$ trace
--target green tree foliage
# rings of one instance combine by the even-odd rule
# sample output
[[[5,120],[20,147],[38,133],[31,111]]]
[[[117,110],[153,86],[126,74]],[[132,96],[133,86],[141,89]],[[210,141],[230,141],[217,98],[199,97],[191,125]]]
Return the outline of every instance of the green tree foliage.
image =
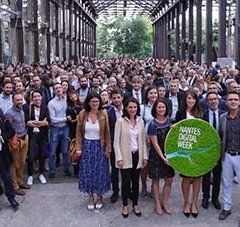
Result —
[[[113,57],[117,56],[132,57],[147,57],[152,55],[152,27],[151,23],[148,19],[143,17],[139,17],[132,19],[127,19],[123,17],[120,17],[112,21],[102,23],[98,26],[97,35],[97,51],[99,57]]]

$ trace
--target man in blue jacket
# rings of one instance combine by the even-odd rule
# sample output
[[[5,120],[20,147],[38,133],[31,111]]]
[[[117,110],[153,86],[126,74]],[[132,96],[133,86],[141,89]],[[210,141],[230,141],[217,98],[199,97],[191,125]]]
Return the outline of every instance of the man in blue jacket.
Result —
[[[108,112],[109,122],[110,132],[111,140],[111,144],[112,150],[110,158],[111,168],[111,177],[112,187],[113,193],[110,199],[112,203],[113,203],[117,202],[119,190],[119,184],[118,175],[119,171],[117,167],[116,169],[115,162],[115,154],[113,149],[114,135],[115,126],[117,119],[121,118],[123,113],[122,114],[123,104],[123,100],[124,96],[123,92],[119,89],[114,89],[111,93],[112,104],[110,106],[107,111]]]

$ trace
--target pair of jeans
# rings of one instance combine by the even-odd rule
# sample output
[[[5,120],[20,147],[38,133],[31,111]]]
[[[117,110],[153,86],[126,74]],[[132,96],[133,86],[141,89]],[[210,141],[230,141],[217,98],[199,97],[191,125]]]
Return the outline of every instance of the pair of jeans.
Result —
[[[138,162],[139,160],[139,156],[138,152],[132,154],[133,168],[123,169],[121,169],[122,183],[122,198],[123,206],[127,206],[128,204],[128,198],[131,196],[132,201],[134,206],[138,205],[139,189],[139,180],[140,176],[141,168],[137,169]]]
[[[231,210],[232,200],[232,188],[233,182],[234,172],[235,170],[236,175],[240,181],[240,155],[234,156],[229,155],[231,154],[225,153],[225,158],[222,162],[222,197],[223,201],[222,202],[224,211],[225,210]]]
[[[57,127],[52,127],[50,130],[50,148],[49,165],[49,169],[50,173],[55,173],[56,171],[56,164],[55,160],[57,148],[60,142],[60,149],[62,154],[64,170],[69,168],[69,161],[68,146],[69,142],[68,138],[69,134],[69,127],[67,126],[64,127],[59,128]]]
[[[39,160],[39,173],[42,174],[43,174],[44,170],[45,158],[45,151],[47,142],[47,138],[42,138],[42,136],[38,133],[34,133],[30,136],[29,137],[29,142],[28,161],[28,174],[29,176],[33,176],[33,163],[35,159]]]

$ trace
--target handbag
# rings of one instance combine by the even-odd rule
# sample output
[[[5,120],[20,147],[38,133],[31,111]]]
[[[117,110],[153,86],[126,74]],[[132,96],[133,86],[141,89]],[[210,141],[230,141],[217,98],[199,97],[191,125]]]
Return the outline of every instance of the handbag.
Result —
[[[13,137],[12,138],[8,140],[8,146],[10,151],[17,152],[20,148],[20,142],[19,138],[16,133],[15,133]]]
[[[11,139],[8,140],[8,146],[9,150],[13,152],[17,152],[20,148],[20,140],[16,133],[15,132]],[[5,119],[3,120],[0,116],[0,120],[2,124],[4,124],[8,121]],[[13,130],[11,126],[12,125],[9,125],[11,129],[12,130]],[[9,131],[9,128],[8,129]]]
[[[70,143],[69,144],[69,152],[70,162],[72,165],[76,165],[78,162],[80,158],[80,155],[76,153],[76,145],[75,147],[76,143],[76,139],[71,139]]]

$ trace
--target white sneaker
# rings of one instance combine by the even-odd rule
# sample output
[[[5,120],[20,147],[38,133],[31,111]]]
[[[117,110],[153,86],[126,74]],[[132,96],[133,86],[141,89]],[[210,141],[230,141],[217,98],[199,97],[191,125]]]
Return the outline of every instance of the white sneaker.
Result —
[[[29,186],[33,185],[33,177],[31,176],[29,176],[27,180],[27,185],[31,185]]]
[[[47,182],[45,177],[41,174],[40,176],[39,174],[39,180],[41,184],[46,184]]]

